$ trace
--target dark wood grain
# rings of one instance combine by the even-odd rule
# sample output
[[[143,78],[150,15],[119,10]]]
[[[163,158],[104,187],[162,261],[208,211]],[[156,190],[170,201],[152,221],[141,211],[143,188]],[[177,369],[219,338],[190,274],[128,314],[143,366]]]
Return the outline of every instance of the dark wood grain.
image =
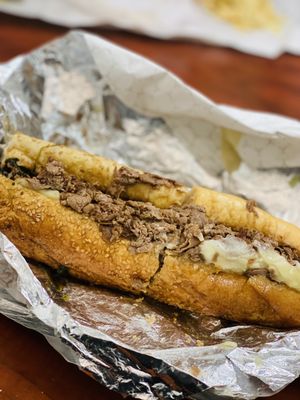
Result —
[[[110,30],[92,29],[94,33],[100,34],[114,42],[148,57],[166,67],[175,73],[187,83],[211,97],[214,101],[252,109],[279,113],[300,119],[300,58],[285,54],[276,60],[268,60],[239,53],[233,50],[214,47],[193,43],[175,41],[165,42],[132,34]],[[0,399],[45,400],[121,400],[120,396],[110,392],[78,370],[75,366],[69,364],[51,348],[43,337],[34,332],[20,326],[0,315]],[[0,14],[0,61],[5,61],[21,53],[27,52],[40,45],[65,33],[67,29],[32,20],[25,20]],[[272,399],[277,400],[298,400],[300,396],[300,381],[298,380]]]
[[[33,400],[85,400],[105,400],[120,400],[122,397],[117,394],[110,392],[88,376],[81,372],[76,366],[66,362],[47,342],[41,335],[31,330],[27,329],[0,315],[0,400],[4,394],[8,399]]]

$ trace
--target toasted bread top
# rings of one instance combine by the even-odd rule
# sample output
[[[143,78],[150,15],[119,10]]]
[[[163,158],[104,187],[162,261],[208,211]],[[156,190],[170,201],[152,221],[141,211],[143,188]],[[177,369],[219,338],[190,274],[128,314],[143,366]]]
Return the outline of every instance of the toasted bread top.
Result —
[[[204,207],[209,218],[237,230],[244,229],[257,231],[283,244],[294,248],[300,252],[300,229],[296,226],[275,217],[255,206],[249,207],[247,200],[231,195],[214,191],[203,187],[195,187],[191,189],[178,185],[170,186],[161,184],[157,186],[141,182],[130,185],[126,188],[126,197],[132,200],[148,201],[158,207],[165,208],[175,205],[188,204],[200,205]],[[104,190],[108,188],[114,178],[115,171],[123,166],[114,161],[79,150],[48,142],[21,133],[17,133],[11,137],[6,146],[2,161],[11,158],[18,158],[21,165],[32,169],[46,164],[50,158],[62,162],[67,172],[77,176],[78,178],[98,186]]]

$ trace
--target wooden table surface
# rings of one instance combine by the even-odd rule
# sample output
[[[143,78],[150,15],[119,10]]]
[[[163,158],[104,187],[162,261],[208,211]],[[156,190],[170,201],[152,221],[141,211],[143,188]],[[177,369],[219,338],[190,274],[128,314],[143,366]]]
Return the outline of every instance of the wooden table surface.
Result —
[[[168,68],[193,87],[200,90],[215,101],[256,110],[275,112],[300,119],[300,58],[285,54],[276,60],[268,60],[240,53],[233,50],[177,41],[165,42],[128,33],[97,29],[90,30],[107,38],[114,42],[143,55]],[[27,400],[120,400],[121,396],[109,391],[82,373],[74,366],[66,362],[59,354],[55,352],[41,335],[20,326],[0,315],[0,400],[16,399]],[[67,29],[32,20],[26,20],[0,14],[0,63],[22,53],[27,52],[44,43],[65,33]],[[295,400],[300,398],[300,380],[298,380],[272,399],[277,400]]]

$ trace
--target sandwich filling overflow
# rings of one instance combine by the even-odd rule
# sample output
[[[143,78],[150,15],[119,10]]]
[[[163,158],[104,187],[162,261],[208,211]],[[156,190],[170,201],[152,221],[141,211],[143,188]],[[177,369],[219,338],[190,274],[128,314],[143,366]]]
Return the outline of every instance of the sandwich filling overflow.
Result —
[[[111,242],[126,238],[130,243],[130,251],[136,253],[150,252],[156,245],[162,257],[166,254],[187,257],[193,262],[197,263],[210,264],[221,271],[232,272],[249,276],[256,275],[263,275],[274,281],[284,284],[300,292],[300,257],[297,251],[288,246],[284,246],[256,231],[246,230],[236,230],[208,219],[204,207],[188,204],[161,209],[148,202],[135,201],[126,199],[125,188],[138,182],[145,182],[153,186],[162,184],[176,187],[176,182],[150,174],[137,172],[126,167],[116,169],[111,185],[104,191],[96,186],[79,179],[66,171],[62,163],[51,159],[36,171],[20,166],[17,159],[11,158],[6,160],[1,170],[2,174],[11,179],[17,184],[40,193],[79,213],[84,214],[96,222],[105,240]]]

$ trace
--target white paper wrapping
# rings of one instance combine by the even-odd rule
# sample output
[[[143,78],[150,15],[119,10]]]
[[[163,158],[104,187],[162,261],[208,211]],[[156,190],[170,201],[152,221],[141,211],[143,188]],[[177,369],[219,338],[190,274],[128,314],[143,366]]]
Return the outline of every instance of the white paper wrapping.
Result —
[[[267,30],[260,30],[244,32],[217,18],[193,0],[63,0],[65,1],[55,0],[44,2],[37,0],[21,0],[15,1],[0,2],[0,10],[17,15],[33,18],[38,18],[52,23],[70,27],[79,27],[107,25],[129,30],[164,39],[177,38],[191,39],[222,46],[231,47],[247,53],[273,58],[284,52],[300,55],[300,5],[298,0],[273,0],[274,5],[285,21],[282,31],[273,33]]]

